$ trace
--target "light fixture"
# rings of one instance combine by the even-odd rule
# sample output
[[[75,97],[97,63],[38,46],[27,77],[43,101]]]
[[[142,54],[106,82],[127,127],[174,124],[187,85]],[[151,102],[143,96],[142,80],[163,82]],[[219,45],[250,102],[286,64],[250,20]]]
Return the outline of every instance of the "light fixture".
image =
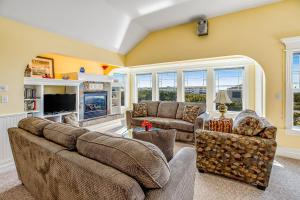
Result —
[[[216,99],[215,98],[214,103],[221,104],[218,107],[218,109],[221,114],[221,118],[222,118],[226,117],[224,115],[227,111],[227,106],[224,104],[227,104],[232,103],[232,102],[229,97],[227,93],[228,92],[224,90],[220,90],[217,94]]]

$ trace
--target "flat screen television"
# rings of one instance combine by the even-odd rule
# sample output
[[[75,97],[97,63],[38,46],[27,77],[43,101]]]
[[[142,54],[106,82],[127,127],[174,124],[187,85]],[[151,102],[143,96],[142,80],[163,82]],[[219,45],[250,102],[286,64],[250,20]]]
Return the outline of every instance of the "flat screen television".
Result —
[[[75,111],[76,109],[76,94],[45,94],[44,97],[44,114],[50,114],[64,112],[68,112]]]

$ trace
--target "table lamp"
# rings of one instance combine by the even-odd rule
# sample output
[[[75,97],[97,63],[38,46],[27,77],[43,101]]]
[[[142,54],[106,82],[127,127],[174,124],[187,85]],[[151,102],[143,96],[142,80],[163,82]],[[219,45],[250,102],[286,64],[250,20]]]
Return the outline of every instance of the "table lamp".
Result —
[[[232,103],[232,102],[229,97],[227,93],[227,91],[223,90],[221,90],[217,93],[215,101],[213,102],[219,104],[218,109],[221,114],[221,118],[222,118],[226,117],[224,115],[227,111],[227,106],[224,104],[227,104]]]

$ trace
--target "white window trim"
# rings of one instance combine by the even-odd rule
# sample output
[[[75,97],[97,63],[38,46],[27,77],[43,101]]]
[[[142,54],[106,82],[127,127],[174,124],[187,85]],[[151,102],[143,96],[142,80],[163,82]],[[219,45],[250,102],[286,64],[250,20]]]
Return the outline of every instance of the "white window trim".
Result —
[[[292,68],[292,64],[293,54],[297,52],[300,52],[300,37],[288,37],[290,38],[285,38],[281,39],[281,41],[286,47],[285,51],[286,53],[286,106],[285,104],[286,111],[285,115],[286,123],[286,128],[290,130],[288,134],[300,134],[300,128],[298,127],[293,126],[293,97],[292,76],[292,71],[291,73]]]

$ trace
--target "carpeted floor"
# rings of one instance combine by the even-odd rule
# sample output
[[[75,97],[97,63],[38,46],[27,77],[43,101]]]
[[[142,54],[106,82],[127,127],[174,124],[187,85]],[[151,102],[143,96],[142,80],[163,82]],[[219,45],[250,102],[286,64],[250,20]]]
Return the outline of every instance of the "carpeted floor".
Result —
[[[238,181],[206,173],[202,174],[197,172],[194,191],[195,191],[194,200],[300,200],[300,161],[281,157],[276,157],[273,167],[269,187],[264,191],[259,190],[252,186]],[[4,174],[0,174],[0,200],[35,200],[27,191],[18,179],[15,169],[12,170]],[[176,143],[176,151],[185,146],[191,146],[183,143]]]

